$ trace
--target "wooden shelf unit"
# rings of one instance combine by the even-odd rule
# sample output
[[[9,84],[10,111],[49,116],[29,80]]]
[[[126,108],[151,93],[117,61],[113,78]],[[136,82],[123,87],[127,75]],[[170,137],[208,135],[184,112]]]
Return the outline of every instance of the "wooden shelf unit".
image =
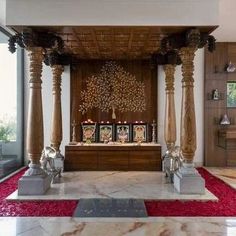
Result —
[[[235,149],[236,151],[236,126],[234,125],[221,125],[221,126],[218,133],[218,142],[219,146],[225,149]]]
[[[232,124],[228,127],[233,127],[236,114],[236,108],[227,107],[227,81],[236,81],[236,72],[229,72],[225,71],[225,67],[230,61],[234,64],[236,64],[236,43],[216,43],[216,50],[212,53],[208,52],[208,50],[205,50],[205,69],[204,92],[205,95],[204,106],[204,158],[206,166],[236,166],[236,150],[232,150],[232,139],[224,140],[225,131],[220,124],[220,122],[224,114],[227,114]],[[221,98],[223,99],[215,100],[209,99],[210,95],[214,89],[218,89],[222,95]]]

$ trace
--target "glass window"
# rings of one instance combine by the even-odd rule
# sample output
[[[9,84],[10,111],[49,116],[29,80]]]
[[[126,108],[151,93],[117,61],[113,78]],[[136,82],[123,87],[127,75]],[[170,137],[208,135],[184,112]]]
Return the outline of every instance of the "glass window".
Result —
[[[8,40],[10,35],[2,29],[0,27],[0,178],[10,173],[20,167],[23,163],[23,142],[22,144],[23,136],[23,116],[23,104],[22,95],[23,89],[22,66],[22,59],[23,54],[22,49],[17,49],[17,52],[13,54],[9,52],[8,47]]]

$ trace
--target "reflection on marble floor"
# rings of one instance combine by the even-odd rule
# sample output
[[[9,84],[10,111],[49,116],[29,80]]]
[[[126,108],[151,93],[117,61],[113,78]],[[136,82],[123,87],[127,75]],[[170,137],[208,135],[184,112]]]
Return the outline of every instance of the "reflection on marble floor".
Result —
[[[52,186],[45,195],[39,196],[18,196],[17,191],[10,195],[7,199],[17,199],[21,200],[34,199],[69,199],[92,198],[117,198],[150,199],[185,199],[208,200],[219,200],[213,194],[206,189],[206,193],[203,195],[181,195],[176,192],[172,184],[166,182],[166,179],[163,172],[147,172],[143,171],[139,172],[135,171],[134,172],[102,171],[86,171],[82,172],[64,172],[60,183],[54,184]]]
[[[232,187],[236,189],[236,168],[234,167],[205,167],[209,172],[222,180],[228,184]]]
[[[78,235],[83,236],[156,236],[160,235],[167,236],[204,236],[214,235],[223,236],[236,236],[236,218],[229,218],[217,217],[205,218],[177,217],[129,218],[124,219],[120,218],[73,218],[67,217],[55,218],[39,217],[41,218],[23,217],[21,218],[15,217],[6,218],[0,218],[0,235],[3,236],[72,236]]]

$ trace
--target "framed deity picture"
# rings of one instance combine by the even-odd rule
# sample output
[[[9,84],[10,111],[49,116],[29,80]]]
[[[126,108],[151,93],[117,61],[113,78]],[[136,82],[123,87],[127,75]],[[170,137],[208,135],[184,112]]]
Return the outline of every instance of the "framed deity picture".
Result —
[[[113,139],[114,129],[113,131],[113,126],[112,124],[108,124],[100,123],[98,126],[98,142],[105,142],[105,143],[109,141],[112,141]]]
[[[147,124],[145,123],[136,123],[132,124],[132,138],[133,142],[147,142],[147,136],[148,136],[147,132],[148,132],[147,128]]]
[[[82,131],[82,141],[85,142],[89,143],[91,142],[95,142],[96,140],[96,123],[81,123]]]
[[[116,124],[116,141],[118,141],[122,143],[126,142],[130,142],[130,134],[131,136],[130,125],[128,124]]]

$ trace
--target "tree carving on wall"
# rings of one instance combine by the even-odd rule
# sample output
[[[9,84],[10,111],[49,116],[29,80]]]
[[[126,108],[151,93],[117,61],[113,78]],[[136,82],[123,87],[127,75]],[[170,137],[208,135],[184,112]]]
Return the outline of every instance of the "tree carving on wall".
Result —
[[[84,115],[89,109],[97,108],[105,112],[109,112],[109,110],[112,110],[112,119],[116,119],[115,111],[117,110],[121,112],[131,111],[135,112],[139,111],[141,112],[146,109],[145,90],[145,86],[144,82],[136,80],[135,76],[124,70],[125,69],[113,61],[110,61],[105,63],[101,70],[99,74],[88,77],[86,81],[86,88],[81,93],[81,97],[82,103],[79,109]]]

